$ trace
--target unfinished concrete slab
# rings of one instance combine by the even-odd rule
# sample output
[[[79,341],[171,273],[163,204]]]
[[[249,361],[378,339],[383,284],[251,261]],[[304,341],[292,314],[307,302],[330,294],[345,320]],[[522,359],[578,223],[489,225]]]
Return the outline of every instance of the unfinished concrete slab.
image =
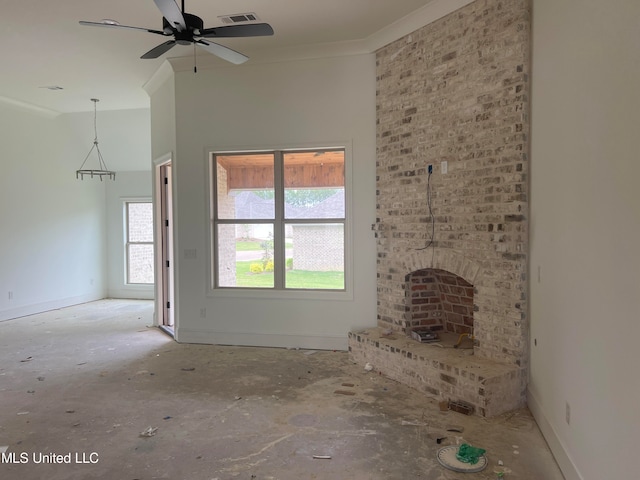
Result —
[[[563,478],[530,413],[524,408],[488,419],[440,410],[437,401],[374,370],[368,371],[350,360],[347,352],[315,351],[179,344],[152,326],[153,302],[141,301],[105,300],[0,323],[0,447],[7,447],[0,464],[0,478],[15,479],[272,479],[495,479],[500,471],[506,479],[559,480]],[[441,447],[465,443],[486,449],[488,465],[484,471],[472,474],[449,471],[439,464],[435,456]],[[47,459],[59,459],[61,463],[46,463]]]

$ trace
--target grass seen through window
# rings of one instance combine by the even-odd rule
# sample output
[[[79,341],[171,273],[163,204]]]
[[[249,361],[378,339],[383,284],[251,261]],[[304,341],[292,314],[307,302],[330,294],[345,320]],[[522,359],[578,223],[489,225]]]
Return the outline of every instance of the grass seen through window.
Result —
[[[287,280],[287,287],[291,288],[338,289],[342,289],[344,284],[344,272],[325,272],[293,270],[288,273]],[[240,261],[236,263],[236,277],[237,287],[269,288],[273,286],[273,272],[252,273],[249,268],[254,261]]]
[[[344,272],[340,271],[317,271],[295,270],[295,261],[288,257],[287,266],[293,264],[294,269],[289,269],[287,273],[287,288],[293,288],[306,289],[304,288],[339,290],[344,288]],[[274,285],[273,275],[273,271],[266,271],[261,268],[255,268],[258,266],[263,267],[261,260],[255,259],[256,260],[236,261],[236,286],[240,287],[257,288],[270,288]],[[261,242],[253,240],[240,240],[236,242],[236,251],[262,251]],[[292,244],[287,241],[287,248],[291,248]]]

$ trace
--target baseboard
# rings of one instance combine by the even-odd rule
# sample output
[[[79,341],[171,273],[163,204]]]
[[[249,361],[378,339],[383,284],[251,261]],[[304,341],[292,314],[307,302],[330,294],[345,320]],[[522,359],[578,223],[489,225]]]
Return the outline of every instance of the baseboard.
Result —
[[[126,289],[117,289],[107,291],[107,298],[128,299],[153,300],[155,297],[155,292],[153,288],[134,288]]]
[[[105,295],[99,294],[89,294],[79,296],[60,299],[34,304],[26,305],[19,307],[0,311],[0,321],[10,320],[26,316],[40,313],[48,311],[103,299]]]
[[[348,347],[348,336],[324,336],[277,334],[261,334],[208,331],[185,329],[178,326],[175,330],[175,339],[180,343],[186,343],[220,345],[250,346],[322,350],[335,350],[346,351]]]
[[[584,480],[584,478],[579,472],[576,466],[564,445],[558,436],[555,430],[544,414],[541,404],[529,389],[527,389],[527,400],[529,409],[537,423],[548,445],[566,480]]]

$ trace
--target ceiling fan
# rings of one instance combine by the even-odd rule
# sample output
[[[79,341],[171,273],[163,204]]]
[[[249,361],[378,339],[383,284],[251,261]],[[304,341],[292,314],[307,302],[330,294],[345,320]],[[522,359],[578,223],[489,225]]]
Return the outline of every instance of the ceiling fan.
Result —
[[[182,45],[194,44],[223,59],[235,64],[240,64],[248,60],[248,57],[227,47],[205,39],[210,38],[221,38],[266,36],[273,35],[274,31],[270,25],[265,23],[256,23],[237,25],[231,25],[209,28],[204,28],[203,20],[199,17],[185,12],[184,7],[184,0],[182,0],[182,10],[178,6],[174,0],[152,0],[163,15],[163,30],[156,30],[139,27],[122,25],[115,20],[104,20],[100,22],[80,21],[80,25],[140,30],[164,36],[173,36],[173,38],[153,48],[140,57],[144,59],[152,59],[157,58],[168,51],[177,44]]]

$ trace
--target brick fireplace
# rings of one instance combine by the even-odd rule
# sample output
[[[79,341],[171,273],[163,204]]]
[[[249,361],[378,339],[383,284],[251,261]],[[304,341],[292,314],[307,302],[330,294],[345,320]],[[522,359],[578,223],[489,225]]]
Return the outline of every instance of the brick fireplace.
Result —
[[[377,220],[373,227],[377,240],[377,274],[378,328],[349,334],[350,351],[355,361],[371,363],[382,373],[439,398],[470,403],[480,415],[496,415],[524,404],[528,355],[527,282],[530,5],[528,0],[478,0],[377,51]],[[412,329],[429,326],[444,333],[440,345],[421,344],[409,338]],[[461,333],[474,339],[466,348],[451,348]]]

